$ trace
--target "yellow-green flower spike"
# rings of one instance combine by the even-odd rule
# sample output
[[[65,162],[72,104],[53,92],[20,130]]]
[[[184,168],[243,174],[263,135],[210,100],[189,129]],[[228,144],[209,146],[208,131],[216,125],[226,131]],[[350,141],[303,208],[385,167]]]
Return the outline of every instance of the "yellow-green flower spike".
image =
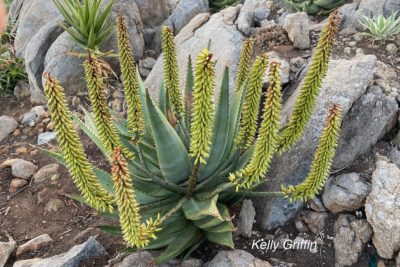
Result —
[[[164,26],[162,30],[162,39],[163,61],[163,74],[165,86],[168,93],[169,99],[173,110],[178,116],[181,119],[185,113],[185,107],[184,103],[181,89],[180,84],[178,67],[177,54],[176,47],[174,39],[173,31],[170,27]]]
[[[85,201],[92,207],[103,212],[111,212],[113,209],[113,196],[105,191],[97,179],[86,156],[78,134],[71,121],[71,114],[67,106],[64,91],[60,84],[60,82],[48,73],[43,74],[45,79],[44,92],[47,100],[49,112],[50,113],[62,154],[68,169],[76,186],[82,194]]]
[[[295,200],[306,201],[315,197],[315,196],[322,188],[329,175],[331,165],[335,155],[335,151],[338,141],[340,132],[341,120],[342,120],[341,115],[342,109],[340,105],[334,104],[330,109],[327,117],[325,123],[314,158],[310,171],[306,179],[301,184],[294,186],[291,185],[287,187],[282,186],[282,191],[286,196],[290,198],[290,201]]]
[[[248,38],[250,39],[245,40],[243,44],[240,57],[237,74],[235,83],[235,87],[234,92],[238,92],[248,77],[251,58],[253,53],[254,43],[254,39],[252,38]]]
[[[192,109],[191,130],[191,134],[190,155],[195,158],[195,164],[200,163],[205,164],[206,160],[209,156],[210,144],[211,144],[213,123],[214,111],[213,94],[215,82],[215,63],[212,59],[212,55],[208,49],[204,49],[197,58],[195,70],[195,77]]]
[[[268,65],[269,57],[266,53],[260,57],[256,58],[252,68],[249,82],[247,88],[246,95],[244,101],[242,115],[240,123],[240,130],[236,140],[236,144],[243,144],[245,149],[249,148],[253,144],[255,136],[257,129],[257,121],[258,117],[261,98],[262,88],[262,82]]]
[[[255,144],[255,150],[250,161],[246,167],[234,174],[230,175],[229,179],[236,184],[237,189],[241,187],[250,188],[255,184],[259,183],[261,179],[265,176],[269,168],[273,156],[276,151],[276,148],[280,126],[281,110],[281,89],[280,64],[276,62],[271,62],[268,79],[270,83],[267,92],[267,96],[264,102],[262,120],[259,131],[259,134]]]
[[[143,135],[144,129],[142,109],[142,105],[139,92],[138,83],[136,72],[136,65],[134,60],[133,51],[130,40],[125,18],[120,15],[117,19],[117,36],[118,48],[124,91],[127,107],[127,115],[128,127],[132,135],[133,141],[138,141]]]
[[[300,92],[295,104],[294,110],[291,116],[288,124],[281,133],[278,147],[280,152],[283,153],[296,143],[301,137],[310,119],[318,97],[323,80],[326,75],[328,68],[329,60],[332,53],[335,37],[339,29],[340,21],[339,11],[333,11],[329,17],[327,25],[324,28],[312,59],[311,65],[301,87]]]
[[[89,52],[88,58],[84,63],[85,72],[88,91],[93,111],[93,112],[97,134],[102,143],[109,154],[113,154],[112,153],[115,147],[120,147],[120,142],[118,134],[116,129],[112,121],[110,112],[107,104],[107,100],[105,96],[105,87],[104,78],[101,69],[100,62],[94,55]]]
[[[152,219],[148,220],[146,224],[141,223],[141,216],[138,202],[137,202],[131,178],[129,172],[127,162],[121,154],[121,150],[117,146],[114,150],[112,161],[112,169],[111,167],[112,178],[116,194],[116,199],[120,219],[120,223],[124,239],[128,244],[129,246],[141,248],[147,246],[151,239],[156,239],[155,232],[159,231],[158,225],[159,217],[154,221]]]

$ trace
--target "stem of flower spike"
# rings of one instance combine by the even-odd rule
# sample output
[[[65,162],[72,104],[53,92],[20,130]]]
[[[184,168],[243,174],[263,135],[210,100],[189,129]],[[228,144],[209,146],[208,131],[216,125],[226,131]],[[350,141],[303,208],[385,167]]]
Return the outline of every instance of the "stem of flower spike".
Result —
[[[198,161],[193,168],[191,176],[190,176],[188,185],[186,195],[187,198],[191,198],[197,182],[199,174],[199,170],[200,164]]]

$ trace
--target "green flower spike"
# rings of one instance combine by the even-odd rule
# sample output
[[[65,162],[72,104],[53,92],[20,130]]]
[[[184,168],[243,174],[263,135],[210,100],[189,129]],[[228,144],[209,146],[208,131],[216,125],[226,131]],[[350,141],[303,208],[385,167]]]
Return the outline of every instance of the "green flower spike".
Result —
[[[262,82],[268,65],[269,57],[266,53],[260,57],[257,57],[252,68],[249,83],[247,89],[243,107],[243,112],[240,124],[241,128],[236,141],[237,144],[244,144],[244,149],[248,149],[253,143],[257,129],[257,121],[258,117],[261,98],[262,88]]]
[[[77,132],[72,123],[71,118],[71,114],[67,106],[64,91],[60,84],[60,82],[48,73],[43,74],[45,79],[44,92],[46,96],[49,110],[52,120],[63,157],[74,182],[77,187],[82,194],[85,201],[92,207],[102,212],[112,212],[113,208],[113,196],[105,191],[97,179],[87,158]]]
[[[128,168],[127,162],[121,154],[120,148],[115,148],[113,153],[111,173],[112,173],[112,178],[116,194],[116,202],[117,202],[123,236],[126,242],[131,246],[141,248],[147,246],[151,239],[156,239],[155,232],[161,230],[158,228],[159,222],[159,216],[154,222],[152,219],[148,220],[146,224],[141,223],[141,219],[139,205],[136,198]]]
[[[195,158],[195,164],[201,163],[205,164],[206,160],[209,156],[210,144],[211,144],[213,123],[214,111],[214,104],[212,99],[215,82],[214,83],[215,75],[215,63],[212,59],[212,55],[208,49],[204,49],[197,58],[195,73],[195,79],[193,97],[193,104],[192,111],[193,109],[191,124],[191,134],[190,155]]]
[[[342,109],[340,105],[335,104],[330,109],[327,117],[325,123],[314,158],[308,177],[300,184],[295,186],[289,185],[288,187],[282,186],[282,191],[286,196],[290,198],[290,201],[295,200],[306,201],[315,197],[315,196],[323,186],[326,180],[329,176],[330,168],[335,155],[335,151],[338,141],[340,132],[341,120],[342,120],[341,115]]]
[[[163,61],[163,72],[165,87],[168,92],[169,99],[173,110],[178,116],[178,120],[179,119],[183,118],[185,113],[185,107],[181,90],[180,86],[178,66],[177,55],[176,47],[174,39],[173,31],[170,27],[164,26],[162,32],[162,39]]]
[[[318,97],[323,80],[327,73],[329,60],[332,53],[335,37],[339,29],[340,21],[339,11],[333,11],[329,17],[327,25],[324,28],[319,41],[312,60],[311,65],[301,87],[300,92],[295,104],[294,110],[291,116],[288,124],[283,130],[280,136],[279,145],[278,145],[280,153],[282,153],[289,149],[300,139],[310,119]]]
[[[276,146],[278,139],[278,135],[280,127],[281,107],[281,89],[280,64],[276,62],[272,62],[270,65],[269,75],[268,79],[270,83],[263,109],[262,122],[259,130],[259,134],[255,144],[255,150],[248,165],[243,169],[234,174],[230,175],[229,179],[236,184],[237,191],[241,187],[250,188],[255,184],[259,183],[261,179],[265,176],[269,168],[271,160],[276,150]]]
[[[254,39],[252,38],[248,38],[250,39],[245,40],[242,48],[239,62],[237,74],[235,83],[235,87],[234,91],[235,93],[239,91],[244,83],[248,77],[249,70],[251,58],[253,53],[254,43]]]
[[[117,21],[117,36],[119,56],[123,83],[126,102],[127,104],[127,116],[128,126],[134,141],[138,141],[143,136],[144,128],[142,109],[142,105],[140,99],[137,76],[136,73],[136,65],[134,60],[133,51],[130,40],[125,18],[122,16],[118,16]]]
[[[84,63],[87,85],[90,101],[91,101],[97,134],[102,143],[109,154],[111,154],[116,147],[120,147],[120,142],[117,130],[114,125],[111,118],[111,114],[107,105],[107,100],[105,96],[105,87],[104,78],[102,74],[101,64],[99,60],[89,51],[87,60]],[[130,157],[133,156],[129,152]]]

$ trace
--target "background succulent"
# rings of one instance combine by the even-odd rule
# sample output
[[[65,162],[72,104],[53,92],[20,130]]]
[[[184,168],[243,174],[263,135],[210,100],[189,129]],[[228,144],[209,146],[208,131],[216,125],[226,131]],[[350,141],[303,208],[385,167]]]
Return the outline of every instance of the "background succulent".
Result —
[[[382,13],[374,17],[364,16],[360,22],[368,31],[363,33],[365,35],[372,38],[375,41],[381,41],[386,40],[392,37],[400,32],[400,17],[397,17],[398,12],[396,12],[387,18],[386,19]]]
[[[246,196],[278,196],[304,200],[314,197],[326,180],[337,143],[341,121],[339,105],[335,105],[329,110],[316,154],[309,175],[301,185],[282,187],[282,192],[253,192],[257,187],[266,181],[265,176],[268,171],[272,157],[278,152],[289,149],[300,138],[311,116],[328,64],[340,20],[337,13],[332,13],[323,31],[295,109],[288,127],[280,129],[281,100],[280,63],[269,61],[268,54],[257,57],[250,71],[248,60],[251,56],[253,41],[246,42],[241,56],[235,94],[229,102],[229,71],[225,69],[219,95],[214,98],[215,70],[215,59],[211,51],[204,49],[198,56],[193,67],[188,59],[188,70],[184,96],[179,87],[177,53],[171,30],[165,27],[163,31],[164,65],[164,81],[160,87],[159,104],[152,100],[138,73],[133,57],[125,20],[121,17],[117,19],[117,30],[119,55],[128,111],[127,119],[109,110],[104,95],[105,83],[101,65],[95,54],[89,53],[84,65],[92,113],[84,110],[86,124],[75,116],[71,117],[98,147],[110,164],[111,174],[92,165],[86,159],[76,131],[72,124],[62,88],[57,80],[49,74],[45,75],[45,92],[62,153],[47,151],[49,155],[67,166],[75,183],[83,196],[82,201],[104,213],[119,219],[120,225],[102,227],[110,232],[122,234],[128,245],[135,248],[156,249],[167,247],[156,262],[163,262],[180,255],[187,256],[203,241],[207,240],[233,248],[232,233],[234,229],[228,207]],[[265,101],[261,104],[262,79],[269,64],[268,84]],[[257,123],[260,103],[262,107],[261,124]]]
[[[285,3],[291,7],[299,11],[303,11],[311,15],[319,14],[320,15],[324,15],[328,14],[338,7],[345,3],[346,0],[284,0]]]

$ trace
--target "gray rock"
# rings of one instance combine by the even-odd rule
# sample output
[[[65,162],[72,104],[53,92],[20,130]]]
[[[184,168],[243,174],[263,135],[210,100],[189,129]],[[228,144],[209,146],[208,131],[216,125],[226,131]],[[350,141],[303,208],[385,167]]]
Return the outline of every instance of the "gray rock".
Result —
[[[308,228],[315,234],[319,234],[324,228],[328,217],[328,213],[326,212],[318,212],[308,211],[304,211],[301,217],[303,221],[307,224]]]
[[[140,251],[131,254],[125,257],[124,257],[122,261],[111,266],[116,267],[129,267],[133,266],[140,267],[149,267],[153,266],[154,259],[152,255],[147,251]]]
[[[1,124],[0,131],[0,142],[1,142],[11,133],[18,127],[18,123],[17,122],[14,118],[4,115],[2,116],[0,116],[0,126]]]
[[[14,94],[18,101],[19,100],[20,100],[31,95],[30,90],[29,84],[24,81],[18,81],[16,86],[14,89]]]
[[[263,7],[262,6],[266,7],[266,0],[246,0],[243,5],[240,11],[240,13],[236,22],[237,25],[239,30],[246,35],[250,34],[251,27],[253,26],[253,20],[254,10],[259,7]]]
[[[84,71],[82,64],[83,64],[83,59],[75,56],[71,53],[82,53],[84,52],[83,48],[74,41],[67,32],[64,32],[54,41],[48,50],[44,62],[44,72],[50,73],[60,81],[67,95],[74,95],[84,88],[85,88]]]
[[[45,247],[54,242],[54,240],[47,234],[43,234],[39,236],[38,236],[19,246],[18,247],[16,253],[16,255],[17,257],[23,254],[30,252],[36,251],[44,247]]]
[[[327,211],[324,206],[320,199],[317,197],[313,198],[313,199],[309,201],[310,208],[315,211],[318,212],[323,212]]]
[[[21,123],[26,125],[27,124],[31,124],[31,123],[36,121],[37,117],[38,117],[36,113],[32,111],[29,111],[24,114],[22,118]]]
[[[217,61],[216,68],[216,91],[218,92],[220,87],[223,71],[226,65],[230,67],[230,84],[231,92],[233,91],[234,79],[242,45],[243,39],[243,35],[238,31],[234,25],[226,25],[223,20],[223,16],[219,13],[210,16],[207,12],[196,16],[188,25],[184,27],[176,37],[176,43],[178,54],[178,66],[180,66],[180,72],[181,88],[184,88],[184,83],[185,79],[188,56],[191,55],[194,64],[197,56],[200,51],[208,46],[209,39],[211,38],[211,50],[213,54],[213,58]],[[162,56],[160,56],[146,80],[145,84],[154,100],[158,98],[159,85],[162,79]]]
[[[240,4],[235,6],[229,6],[221,11],[221,13],[223,16],[223,17],[225,24],[229,25],[233,25],[235,22],[237,18],[241,8]]]
[[[11,3],[11,5],[8,11],[8,21],[11,22],[17,22],[18,19],[20,15],[20,13],[24,0],[13,0]]]
[[[107,253],[100,243],[93,237],[90,237],[85,243],[72,247],[68,252],[48,258],[42,259],[22,260],[14,263],[13,267],[78,267],[82,261],[98,256],[103,255]]]
[[[343,120],[340,140],[336,151],[336,156],[334,160],[334,168],[342,168],[346,166],[356,158],[361,155],[369,151],[370,148],[396,125],[398,106],[395,99],[380,92],[368,92],[355,102],[354,103],[352,108]]]
[[[144,26],[145,27],[159,26],[164,20],[168,18],[169,14],[169,10],[168,8],[167,1],[161,0],[136,0],[136,3],[138,7],[140,14],[141,19]]]
[[[374,234],[372,240],[375,247],[380,256],[387,259],[391,259],[399,252],[400,246],[400,170],[395,164],[391,163],[390,164],[386,158],[377,158],[376,168],[372,175],[372,190],[366,200],[365,207],[366,216],[373,229]]]
[[[262,6],[254,9],[253,14],[253,19],[256,24],[257,25],[261,25],[261,21],[266,20],[267,20],[269,16],[271,11],[267,7],[263,6]]]
[[[395,164],[396,164],[397,167],[400,168],[400,150],[395,147],[391,147],[390,152],[389,150],[389,154],[388,156],[391,161]]]
[[[0,242],[0,266],[5,266],[5,264],[7,261],[9,257],[13,252],[16,249],[17,245],[13,238],[11,236],[7,235],[9,239],[9,241],[7,242]]]
[[[17,56],[23,57],[24,56],[27,45],[35,34],[45,25],[50,21],[53,21],[57,19],[62,19],[55,6],[52,1],[46,0],[36,0],[34,1],[24,1],[21,8],[19,17],[14,46],[16,51]]]
[[[397,46],[395,45],[397,44],[390,43],[388,45],[387,43],[386,50],[390,55],[396,55],[396,54],[398,51],[399,50]]]
[[[56,140],[56,133],[54,132],[43,132],[45,133],[41,133],[38,135],[38,139],[37,143],[38,145],[42,145],[50,142],[54,140]]]
[[[242,204],[242,206],[241,211],[239,216],[238,233],[239,234],[246,237],[250,237],[251,235],[254,220],[256,213],[251,200],[245,199]]]
[[[290,63],[285,60],[280,58],[280,57],[277,53],[273,52],[269,53],[270,58],[270,62],[274,62],[273,61],[280,63],[281,67],[280,73],[281,81],[282,84],[286,84],[289,83],[290,75]],[[269,65],[266,71],[263,80],[263,87],[266,87],[268,83],[268,81]]]
[[[357,8],[357,3],[349,3],[351,4],[346,4],[340,7],[339,10],[340,13],[342,17],[341,23],[340,28],[341,26],[341,29],[353,28],[354,26],[355,19],[355,15]]]
[[[326,208],[335,214],[344,211],[353,211],[361,208],[364,204],[367,196],[371,190],[371,186],[368,182],[363,181],[359,174],[355,173],[347,173],[349,174],[344,174],[334,177],[329,178],[325,186],[325,189],[323,195],[323,201]]]
[[[342,214],[338,218],[335,223],[334,228],[335,232],[335,236],[333,240],[335,251],[335,258],[336,266],[349,266],[357,262],[362,253],[365,246],[367,242],[371,239],[372,233],[372,228],[365,219],[358,220],[354,216]]]
[[[45,106],[39,105],[40,106],[35,106],[31,108],[31,112],[34,112],[37,116],[38,117],[44,118],[49,115],[48,114],[45,108]]]
[[[60,25],[60,20],[55,21],[51,21],[44,25],[31,39],[29,43],[27,43],[27,48],[25,52],[25,65],[28,76],[30,86],[31,100],[32,103],[41,104],[46,102],[43,95],[42,90],[42,76],[44,68],[44,64],[45,56],[47,52],[51,45],[64,30]]]
[[[17,160],[12,163],[11,167],[12,175],[15,177],[23,179],[27,179],[26,180],[33,176],[33,174],[37,171],[38,167],[34,164],[28,161],[20,159]]]
[[[171,15],[169,19],[172,23],[173,27],[175,33],[179,33],[183,27],[184,27],[198,14],[204,13],[208,12],[209,7],[208,5],[208,1],[206,0],[186,0],[184,1],[180,1]]]
[[[263,267],[272,267],[272,265],[266,261],[263,261],[255,258],[254,256],[247,252],[242,250],[234,250],[230,251],[222,251],[217,254],[214,259],[209,262],[205,264],[205,267],[252,267],[256,266]]]
[[[281,156],[276,156],[271,164],[271,169],[268,174],[268,183],[259,189],[263,191],[274,191],[279,190],[282,184],[297,184],[304,180],[308,173],[329,106],[335,103],[342,104],[344,118],[355,102],[365,93],[368,86],[373,81],[373,75],[377,57],[370,55],[358,57],[350,60],[335,60],[331,61],[327,75],[324,82],[313,114],[309,123],[313,127],[307,127],[303,137],[292,149]],[[302,204],[298,202],[290,204],[288,200],[280,198],[268,199],[257,198],[254,202],[257,213],[257,223],[264,229],[273,229],[284,224],[290,219],[294,217],[299,208]],[[283,109],[283,126],[287,123],[294,106],[295,100],[299,91],[300,86],[285,103]],[[342,153],[350,153],[353,148],[349,147],[343,147]],[[346,164],[351,163],[355,158],[348,158]],[[360,141],[364,144],[369,138]],[[338,165],[334,165],[332,169],[336,169]],[[362,134],[357,129],[357,134]],[[346,128],[346,123],[342,125]]]
[[[288,34],[289,39],[293,42],[293,46],[300,49],[306,49],[310,47],[310,42],[309,33],[310,31],[309,26],[309,22],[307,13],[303,12],[299,12],[297,13],[286,15],[283,25]]]
[[[59,171],[60,165],[56,163],[52,163],[41,168],[35,173],[33,177],[36,184],[37,183],[44,182],[52,176],[59,173]]]

